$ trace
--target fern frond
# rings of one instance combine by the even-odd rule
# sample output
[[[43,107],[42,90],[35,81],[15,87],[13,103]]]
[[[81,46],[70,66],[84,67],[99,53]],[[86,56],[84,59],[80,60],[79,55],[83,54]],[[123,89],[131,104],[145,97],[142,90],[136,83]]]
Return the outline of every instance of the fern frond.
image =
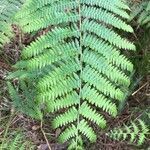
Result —
[[[149,125],[148,127],[145,123],[145,122],[139,119],[138,120],[134,122],[130,122],[132,123],[128,126],[126,125],[123,126],[125,127],[119,127],[112,130],[107,134],[109,137],[115,140],[121,141],[120,140],[126,141],[132,144],[137,144],[139,146],[143,144],[148,137],[150,133]]]
[[[31,75],[35,75],[36,81],[34,79],[32,83],[36,83],[36,102],[45,106],[48,112],[57,112],[57,117],[52,122],[54,128],[65,127],[59,137],[61,142],[70,141],[69,149],[82,149],[82,137],[84,136],[92,142],[96,141],[96,137],[95,132],[90,123],[95,123],[101,128],[106,128],[106,121],[104,117],[98,110],[104,111],[112,116],[117,116],[117,104],[124,99],[130,83],[130,75],[133,70],[133,65],[119,50],[135,50],[135,46],[124,37],[120,35],[118,31],[134,32],[133,31],[132,27],[126,23],[125,19],[129,18],[129,17],[126,11],[130,9],[123,0],[112,0],[111,2],[108,0],[55,0],[28,0],[21,11],[16,16],[25,32],[31,32],[46,28],[49,29],[47,33],[39,37],[29,45],[23,49],[22,56],[22,60],[15,65],[16,68],[20,69],[20,73],[25,70],[26,74],[24,78],[28,79]],[[21,74],[18,78],[23,80],[23,76]],[[39,72],[40,76],[33,72]],[[47,70],[42,74],[43,70]],[[13,73],[12,77],[16,75]]]

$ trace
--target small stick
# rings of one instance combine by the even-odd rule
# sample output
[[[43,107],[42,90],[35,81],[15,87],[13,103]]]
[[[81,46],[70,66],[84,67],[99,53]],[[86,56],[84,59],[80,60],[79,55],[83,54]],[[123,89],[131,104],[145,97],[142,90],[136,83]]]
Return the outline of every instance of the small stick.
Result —
[[[146,86],[148,83],[147,81],[146,83],[133,93],[132,96],[133,96]]]
[[[52,150],[48,140],[45,133],[43,129],[43,124],[41,120],[41,131],[45,139],[48,146],[49,150]]]

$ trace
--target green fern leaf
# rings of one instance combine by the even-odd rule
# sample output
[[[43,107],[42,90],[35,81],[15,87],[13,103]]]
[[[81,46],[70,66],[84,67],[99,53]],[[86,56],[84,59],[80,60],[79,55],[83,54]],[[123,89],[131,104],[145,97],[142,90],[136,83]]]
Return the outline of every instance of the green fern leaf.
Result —
[[[62,132],[59,137],[61,142],[70,141],[69,149],[82,149],[82,137],[84,136],[92,142],[96,142],[96,135],[90,123],[95,123],[101,128],[106,128],[106,120],[99,110],[103,111],[114,117],[117,115],[117,103],[123,101],[130,84],[130,75],[133,70],[133,65],[119,50],[135,50],[135,45],[117,33],[120,31],[133,32],[133,28],[124,21],[129,18],[129,16],[126,11],[130,9],[123,0],[100,0],[45,0],[28,0],[23,7],[23,9],[16,16],[23,30],[28,33],[42,29],[50,29],[43,35],[42,35],[29,45],[23,49],[22,56],[22,60],[15,65],[21,73],[26,72],[24,76],[18,72],[11,75],[8,77],[12,78],[16,76],[21,80],[29,79],[32,75],[32,78],[36,78],[36,95],[35,99],[40,105],[44,105],[47,111],[52,113],[56,112],[56,118],[51,122],[54,128],[64,127]]]

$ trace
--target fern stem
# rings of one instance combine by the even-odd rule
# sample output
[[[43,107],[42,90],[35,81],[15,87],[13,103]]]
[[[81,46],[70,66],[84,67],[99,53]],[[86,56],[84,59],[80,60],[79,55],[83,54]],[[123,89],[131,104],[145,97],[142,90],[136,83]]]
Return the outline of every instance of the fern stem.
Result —
[[[78,111],[79,109],[78,113],[77,124],[77,132],[76,143],[76,147],[78,144],[79,130],[80,116],[80,109],[81,105],[82,91],[82,78],[83,66],[82,61],[83,63],[82,58],[83,60],[82,55],[82,35],[81,28],[82,20],[81,11],[81,7],[80,0],[77,0],[79,7],[78,6],[79,20],[79,28],[80,38],[79,36],[80,39],[79,40],[80,44],[79,42],[80,45],[79,58],[78,57],[80,68],[81,66],[80,71],[80,80],[79,95],[79,96]],[[77,146],[76,149],[77,150]]]
[[[49,142],[43,129],[43,123],[41,119],[41,127],[40,125],[41,131],[46,141],[47,145],[49,149],[50,150],[51,150],[51,147]]]

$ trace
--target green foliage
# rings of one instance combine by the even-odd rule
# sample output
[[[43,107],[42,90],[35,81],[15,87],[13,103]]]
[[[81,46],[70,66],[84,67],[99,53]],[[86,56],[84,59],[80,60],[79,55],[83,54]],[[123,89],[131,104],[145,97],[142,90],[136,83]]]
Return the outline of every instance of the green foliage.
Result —
[[[139,146],[143,144],[150,134],[150,128],[149,128],[150,126],[146,125],[142,120],[138,119],[137,121],[133,122],[131,122],[131,124],[129,126],[125,125],[122,128],[120,127],[113,129],[108,133],[107,134],[109,137],[115,140],[122,141],[120,140],[126,141],[132,144],[137,144]]]
[[[134,58],[134,65],[136,69],[137,67],[137,71],[141,76],[145,76],[149,74],[150,72],[150,37],[149,39],[150,35],[150,31],[149,29],[147,30],[140,31],[143,32],[139,35],[137,35],[138,39],[137,46],[137,53]]]
[[[150,37],[149,39],[150,35],[150,1],[146,0],[144,0],[139,3],[135,3],[132,7],[131,16],[129,20],[131,21],[132,20],[137,21],[133,25],[137,27],[138,25],[137,32],[135,30],[136,38],[137,42],[136,40],[137,53],[135,54],[138,54],[132,57],[135,59],[133,59],[135,66],[135,67],[137,71],[140,75],[144,76],[148,74],[149,74],[150,70]],[[144,28],[139,28],[139,26],[146,27]]]
[[[150,28],[150,1],[149,1],[145,0],[147,1],[142,1],[141,3],[137,5],[137,4],[133,6],[133,9],[132,14],[130,20],[131,20],[136,17],[139,18],[137,20],[140,25],[145,26],[147,27],[145,28]]]
[[[42,116],[40,109],[39,110],[38,106],[35,101],[33,101],[35,95],[35,91],[30,89],[30,88],[26,83],[22,81],[20,84],[20,88],[17,89],[20,91],[21,91],[21,93],[17,92],[14,88],[11,83],[7,83],[10,96],[13,102],[13,105],[17,111],[19,111],[27,115],[32,117],[33,118],[39,119],[43,117]]]
[[[35,148],[35,147],[31,142],[26,140],[25,138],[21,133],[17,132],[12,132],[10,136],[9,134],[9,137],[5,139],[1,144],[0,142],[0,150],[27,150],[25,149],[34,150]]]
[[[125,38],[118,34],[118,31],[133,32],[133,30],[130,25],[126,24],[125,19],[129,19],[129,16],[126,11],[130,9],[123,0],[112,0],[111,2],[108,0],[58,0],[28,0],[21,11],[16,16],[20,24],[25,32],[31,32],[38,31],[42,29],[49,28],[48,32],[38,38],[28,46],[23,49],[22,56],[22,60],[14,66],[19,70],[11,75],[7,78],[17,78],[22,81],[22,80],[33,83],[33,88],[35,88],[35,100],[41,105],[45,105],[47,111],[51,113],[55,112],[57,114],[52,124],[55,129],[61,127],[64,129],[58,138],[62,142],[70,141],[69,149],[82,149],[82,137],[84,136],[92,142],[96,142],[96,135],[94,130],[91,125],[92,122],[102,128],[106,128],[106,118],[100,113],[103,111],[114,117],[117,115],[117,104],[124,100],[130,84],[130,75],[133,70],[133,65],[119,50],[135,50],[135,46]],[[16,95],[15,91],[11,90],[11,95]]]
[[[13,33],[12,26],[11,26],[14,22],[14,16],[16,13],[20,8],[25,0],[1,0],[0,5],[0,48],[6,43],[8,43],[13,36]]]

